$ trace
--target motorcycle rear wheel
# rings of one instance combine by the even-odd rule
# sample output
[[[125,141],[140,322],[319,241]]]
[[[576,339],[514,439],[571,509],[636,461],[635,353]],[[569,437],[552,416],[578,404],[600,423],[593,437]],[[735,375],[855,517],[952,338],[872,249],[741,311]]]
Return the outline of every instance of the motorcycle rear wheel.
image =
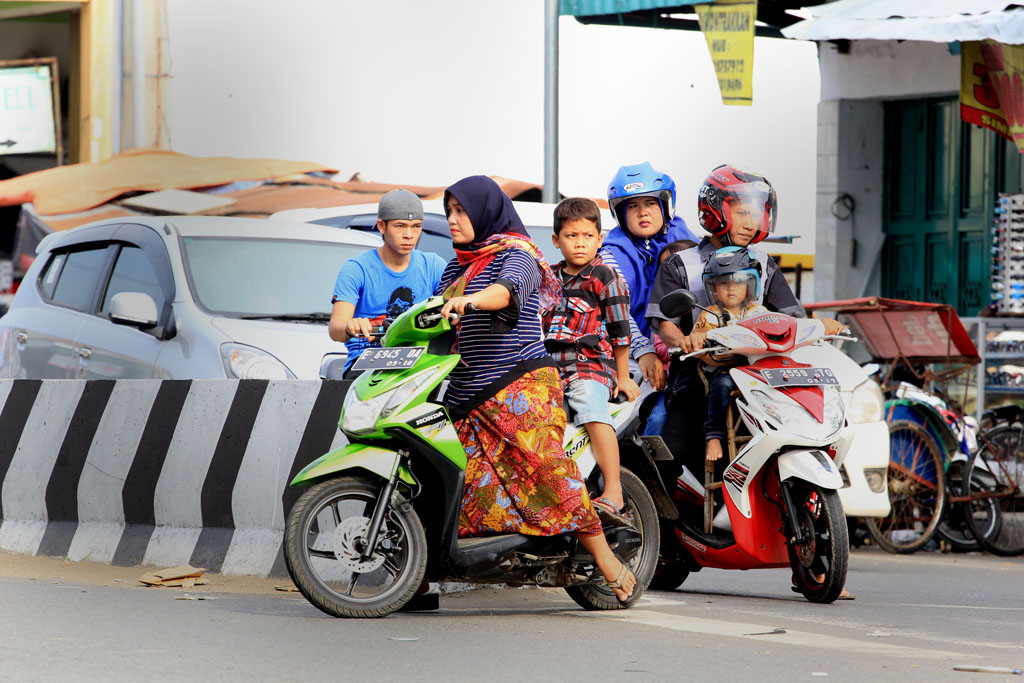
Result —
[[[790,493],[797,512],[797,523],[805,540],[803,544],[787,546],[796,589],[809,601],[819,603],[831,603],[838,598],[845,584],[849,560],[849,544],[848,529],[838,492],[799,480],[793,480]]]
[[[288,571],[297,588],[317,608],[335,617],[382,617],[399,609],[411,599],[422,582],[426,570],[427,548],[424,530],[416,513],[400,494],[395,493],[379,534],[376,552],[365,561],[360,557],[359,546],[373,513],[381,485],[352,475],[313,484],[296,502],[289,515],[285,531],[284,554]]]
[[[578,604],[588,610],[612,610],[623,609],[633,606],[642,596],[646,588],[651,582],[658,560],[660,544],[660,531],[659,516],[648,491],[640,479],[626,468],[622,468],[620,474],[625,506],[632,513],[634,527],[640,532],[642,539],[642,549],[627,564],[636,577],[637,584],[631,597],[626,602],[619,602],[613,591],[603,582],[566,587],[567,594]],[[595,566],[594,573],[600,574]]]

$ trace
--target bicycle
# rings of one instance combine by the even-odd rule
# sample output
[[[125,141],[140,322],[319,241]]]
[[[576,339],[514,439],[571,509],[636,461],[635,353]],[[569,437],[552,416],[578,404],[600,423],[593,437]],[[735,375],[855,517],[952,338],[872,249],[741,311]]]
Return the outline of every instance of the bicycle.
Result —
[[[1019,408],[1009,407],[1016,413],[1008,422],[985,431],[980,437],[980,446],[967,463],[963,477],[969,492],[963,504],[967,524],[982,547],[996,555],[1009,556],[1024,554],[1024,429]],[[998,410],[989,413],[998,417]]]

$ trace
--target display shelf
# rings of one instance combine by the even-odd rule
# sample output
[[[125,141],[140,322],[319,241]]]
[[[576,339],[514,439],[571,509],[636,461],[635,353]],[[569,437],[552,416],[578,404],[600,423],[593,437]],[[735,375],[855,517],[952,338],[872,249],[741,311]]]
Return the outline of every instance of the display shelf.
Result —
[[[975,412],[978,420],[989,406],[988,397],[995,396],[1010,397],[1024,396],[1024,386],[1019,387],[1006,385],[991,384],[986,381],[987,377],[986,368],[1004,364],[1019,364],[1024,366],[1024,350],[1017,352],[1004,351],[990,352],[985,350],[990,337],[1000,332],[1010,330],[1024,332],[1024,317],[1012,316],[1001,316],[999,317],[966,317],[960,319],[971,334],[980,355],[981,363],[975,375],[976,383]]]
[[[1024,387],[1015,387],[999,385],[985,385],[984,390],[986,394],[1024,394]]]

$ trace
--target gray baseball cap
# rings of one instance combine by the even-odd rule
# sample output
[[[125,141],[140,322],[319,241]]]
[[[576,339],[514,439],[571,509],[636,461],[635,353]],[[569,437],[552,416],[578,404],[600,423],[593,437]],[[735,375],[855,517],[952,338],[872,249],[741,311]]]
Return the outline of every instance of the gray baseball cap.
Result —
[[[377,216],[378,220],[422,220],[424,216],[423,206],[419,197],[410,191],[403,189],[396,189],[386,193],[379,201]]]

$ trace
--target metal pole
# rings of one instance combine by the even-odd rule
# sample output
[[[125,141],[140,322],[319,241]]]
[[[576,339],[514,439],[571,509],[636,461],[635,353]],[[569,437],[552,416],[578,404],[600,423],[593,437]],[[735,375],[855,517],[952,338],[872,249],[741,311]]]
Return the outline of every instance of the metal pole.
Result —
[[[133,126],[132,147],[142,147],[147,144],[146,133],[147,124],[146,107],[146,69],[144,5],[146,0],[135,0],[132,7],[132,118]]]
[[[558,202],[558,36],[559,0],[545,0],[545,63],[544,86],[544,184],[542,192],[542,201],[549,203]]]

